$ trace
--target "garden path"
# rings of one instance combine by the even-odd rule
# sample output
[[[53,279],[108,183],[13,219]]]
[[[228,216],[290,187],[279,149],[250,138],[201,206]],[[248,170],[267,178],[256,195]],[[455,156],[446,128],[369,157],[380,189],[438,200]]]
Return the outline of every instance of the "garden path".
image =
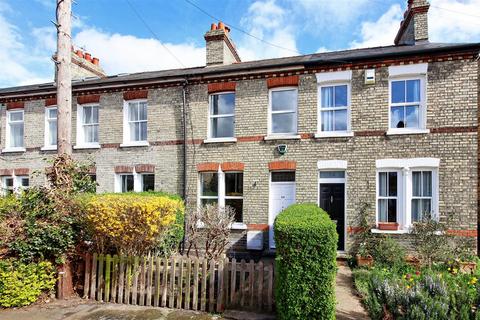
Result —
[[[352,274],[350,268],[342,261],[338,261],[338,270],[336,280],[336,297],[337,301],[336,316],[337,320],[369,319],[367,314],[361,303],[360,299],[355,293]]]

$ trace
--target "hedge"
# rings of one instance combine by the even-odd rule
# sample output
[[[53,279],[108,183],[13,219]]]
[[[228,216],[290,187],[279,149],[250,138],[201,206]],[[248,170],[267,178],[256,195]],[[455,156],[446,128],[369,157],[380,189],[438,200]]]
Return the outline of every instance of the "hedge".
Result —
[[[295,204],[282,211],[277,217],[274,224],[274,233],[276,248],[276,282],[275,291],[277,314],[280,319],[335,319],[335,285],[337,244],[338,236],[335,223],[329,218],[328,214],[316,205],[317,204]]]

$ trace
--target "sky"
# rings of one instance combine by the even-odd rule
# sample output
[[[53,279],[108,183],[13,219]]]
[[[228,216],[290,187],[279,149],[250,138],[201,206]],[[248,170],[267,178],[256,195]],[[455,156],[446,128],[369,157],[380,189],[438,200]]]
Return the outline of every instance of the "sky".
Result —
[[[408,0],[167,0],[76,0],[73,6],[72,37],[74,45],[84,49],[100,59],[100,63],[108,75],[205,65],[205,41],[203,37],[212,22],[223,21],[232,28],[231,35],[243,61],[364,47],[392,45]],[[51,57],[56,49],[55,8],[56,0],[0,0],[0,88],[53,81],[54,66]],[[429,36],[431,42],[480,42],[480,0],[430,0],[429,21]]]

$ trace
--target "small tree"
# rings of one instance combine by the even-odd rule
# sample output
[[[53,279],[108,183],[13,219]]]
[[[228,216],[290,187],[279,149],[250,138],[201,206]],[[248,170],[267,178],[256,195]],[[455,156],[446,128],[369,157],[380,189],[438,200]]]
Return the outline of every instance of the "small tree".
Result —
[[[356,219],[356,223],[359,230],[355,235],[353,245],[351,246],[350,253],[353,256],[359,255],[362,257],[366,257],[370,256],[373,248],[374,242],[374,238],[371,232],[372,226],[368,220],[368,211],[371,207],[369,203],[363,202],[360,205]]]
[[[447,225],[434,218],[429,214],[425,214],[420,221],[413,223],[412,233],[414,245],[420,257],[422,263],[430,267],[434,261],[444,260],[448,256],[449,246],[449,237],[447,233]]]
[[[229,239],[231,232],[230,226],[234,221],[235,212],[229,205],[224,208],[220,207],[216,204],[208,204],[195,210],[191,211],[187,218],[186,243],[186,253],[189,257],[193,249],[194,254],[199,257],[203,254],[208,259],[218,259],[224,253],[226,248],[229,243]]]

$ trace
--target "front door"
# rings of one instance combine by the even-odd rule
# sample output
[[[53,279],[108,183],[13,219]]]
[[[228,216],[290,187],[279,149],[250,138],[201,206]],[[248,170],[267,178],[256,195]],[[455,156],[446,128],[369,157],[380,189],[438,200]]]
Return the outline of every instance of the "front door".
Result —
[[[340,251],[345,251],[345,183],[320,183],[320,207],[328,213],[331,219],[335,221],[337,226],[337,231],[339,236],[337,249]]]
[[[270,248],[275,248],[273,226],[275,219],[278,214],[289,206],[295,203],[295,195],[296,191],[295,180],[295,172],[272,172],[272,176],[270,190],[269,225],[269,240]]]

